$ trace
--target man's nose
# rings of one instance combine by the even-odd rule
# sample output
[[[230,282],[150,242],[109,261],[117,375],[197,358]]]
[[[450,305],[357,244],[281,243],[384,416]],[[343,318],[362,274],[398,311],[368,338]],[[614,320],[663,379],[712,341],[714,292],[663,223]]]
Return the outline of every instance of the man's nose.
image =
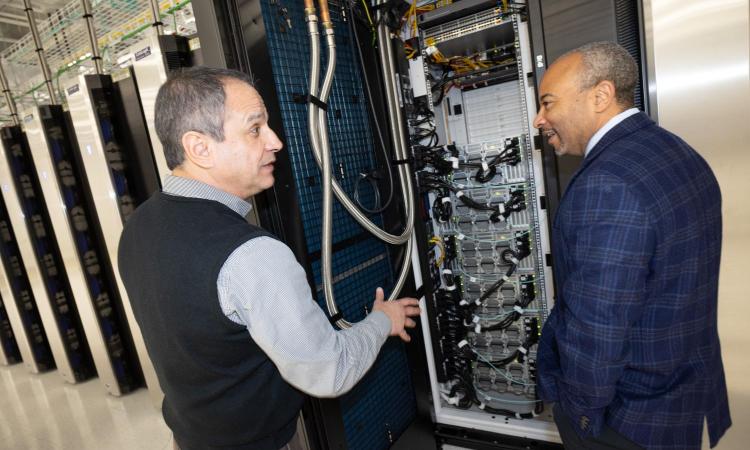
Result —
[[[266,144],[266,149],[267,149],[273,152],[277,152],[283,149],[283,144],[276,133],[272,129],[268,128],[268,134]]]
[[[535,117],[534,121],[533,122],[533,126],[538,129],[542,127],[545,121],[544,117],[543,116],[543,111],[540,109]]]

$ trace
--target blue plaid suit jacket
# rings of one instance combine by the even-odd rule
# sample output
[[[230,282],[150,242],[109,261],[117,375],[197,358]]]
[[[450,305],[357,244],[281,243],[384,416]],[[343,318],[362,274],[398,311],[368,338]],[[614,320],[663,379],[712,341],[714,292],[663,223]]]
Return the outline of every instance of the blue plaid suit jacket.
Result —
[[[543,329],[538,352],[538,387],[542,400],[559,403],[583,436],[598,435],[604,423],[647,449],[699,449],[705,416],[712,447],[731,424],[717,328],[717,292],[722,234],[721,195],[717,181],[707,163],[683,140],[659,127],[641,112],[624,120],[605,135],[584,160],[564,194],[553,225],[553,250],[557,292],[555,305]]]

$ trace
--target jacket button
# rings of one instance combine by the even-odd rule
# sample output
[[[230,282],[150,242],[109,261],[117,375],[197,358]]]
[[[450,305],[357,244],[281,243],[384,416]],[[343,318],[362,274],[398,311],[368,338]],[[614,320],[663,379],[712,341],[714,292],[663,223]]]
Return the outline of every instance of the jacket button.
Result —
[[[582,431],[586,431],[587,430],[589,426],[590,420],[587,416],[580,416],[579,423],[579,425]]]

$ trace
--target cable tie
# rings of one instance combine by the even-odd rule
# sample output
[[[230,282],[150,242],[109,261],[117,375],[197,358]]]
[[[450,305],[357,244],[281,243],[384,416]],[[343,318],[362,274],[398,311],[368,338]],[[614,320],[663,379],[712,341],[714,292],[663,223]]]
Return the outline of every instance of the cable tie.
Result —
[[[462,197],[466,195],[463,192],[463,191],[460,190],[455,193],[455,194],[457,198],[461,198]]]
[[[325,111],[327,111],[328,107],[328,105],[317,97],[310,94],[308,94],[305,98],[306,101],[313,104],[321,109]]]
[[[527,353],[527,349],[524,347],[522,346],[518,348],[518,351],[523,354],[526,355]]]
[[[516,257],[511,257],[511,261],[514,265],[518,265],[519,261]]]
[[[478,298],[477,298],[474,303],[478,306],[481,306],[482,304],[481,300]]]
[[[466,236],[462,233],[458,233],[460,234],[456,235],[457,239],[462,240],[466,238]]]
[[[474,283],[478,281],[475,277],[471,276],[470,275],[469,280],[470,282]]]
[[[483,402],[480,402],[478,406],[478,408],[484,410],[486,406]]]
[[[520,314],[522,314],[524,313],[524,309],[519,306],[520,305],[515,305],[513,309]]]
[[[442,274],[447,275],[451,275],[453,274],[452,270],[448,269],[443,269]]]
[[[465,300],[461,300],[459,303],[460,306],[467,306],[469,303]],[[455,286],[452,287],[455,289]]]
[[[455,157],[449,157],[448,160],[449,161],[451,162],[453,169],[459,169],[459,159]]]
[[[498,210],[500,214],[503,214],[505,211],[505,204],[501,202],[501,203],[498,204]]]
[[[474,314],[472,321],[473,323],[477,324],[481,320],[479,316],[475,315]]]
[[[523,419],[522,418],[520,413],[516,412],[515,415],[515,417],[519,420]]]
[[[462,348],[467,345],[468,345],[468,341],[465,339],[464,339],[457,344],[458,348]]]
[[[506,275],[505,274],[502,278],[502,280],[506,281],[506,282],[510,280],[510,278]]]
[[[482,326],[479,324],[477,324],[474,329],[474,331],[476,334],[480,334],[482,329]]]
[[[487,173],[489,171],[489,167],[487,163],[483,160],[481,163],[482,169],[484,173]]]
[[[456,186],[457,187],[460,189],[463,189],[467,186],[459,183],[457,183]]]
[[[456,290],[456,285],[454,284],[452,285],[446,286],[445,290],[446,289],[448,291],[452,291]]]
[[[442,197],[441,201],[443,204],[447,203],[451,203],[451,201],[450,197]]]

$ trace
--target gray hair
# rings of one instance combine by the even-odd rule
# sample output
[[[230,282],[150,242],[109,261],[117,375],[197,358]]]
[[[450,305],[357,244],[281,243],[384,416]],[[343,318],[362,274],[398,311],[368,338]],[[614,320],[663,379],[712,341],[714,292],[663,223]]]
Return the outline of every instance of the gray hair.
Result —
[[[582,55],[583,70],[579,75],[579,85],[581,89],[590,89],[602,81],[610,81],[614,84],[617,103],[625,107],[630,107],[634,105],[634,92],[638,79],[638,67],[634,59],[624,47],[612,42],[604,41],[589,43],[567,52],[564,56],[578,54]]]
[[[155,105],[155,126],[158,137],[162,144],[167,164],[170,171],[184,163],[184,150],[182,144],[182,137],[186,132],[193,131],[203,133],[220,142],[224,141],[224,122],[226,94],[224,87],[227,80],[237,80],[255,86],[252,77],[236,70],[211,68],[198,66],[184,69],[171,74],[165,83],[159,89]]]

